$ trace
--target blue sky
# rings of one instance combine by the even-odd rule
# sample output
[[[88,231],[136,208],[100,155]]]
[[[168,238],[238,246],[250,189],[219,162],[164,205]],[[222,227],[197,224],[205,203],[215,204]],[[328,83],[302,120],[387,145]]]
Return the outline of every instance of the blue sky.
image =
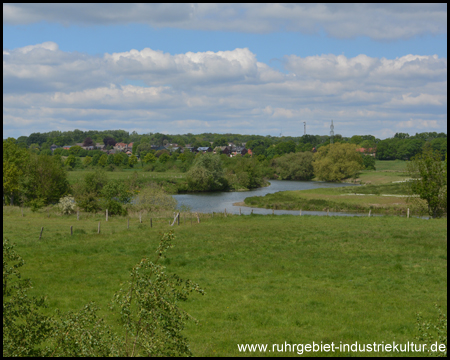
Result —
[[[390,137],[399,132],[447,131],[447,5],[320,5],[159,4],[139,5],[130,4],[104,5],[3,4],[3,123],[4,137],[56,130],[119,129],[138,132],[195,133],[207,132],[256,134],[297,136],[303,134],[303,121],[307,121],[307,133],[328,135],[330,120],[334,119],[335,133],[350,136],[357,134],[372,134],[380,138]]]

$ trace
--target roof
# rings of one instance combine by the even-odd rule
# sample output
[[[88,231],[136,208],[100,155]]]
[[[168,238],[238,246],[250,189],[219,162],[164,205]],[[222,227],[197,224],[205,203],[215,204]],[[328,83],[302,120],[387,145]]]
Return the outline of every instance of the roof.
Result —
[[[356,151],[361,152],[376,152],[376,148],[357,148]]]
[[[201,151],[206,151],[211,148],[209,147],[198,147],[198,150]]]

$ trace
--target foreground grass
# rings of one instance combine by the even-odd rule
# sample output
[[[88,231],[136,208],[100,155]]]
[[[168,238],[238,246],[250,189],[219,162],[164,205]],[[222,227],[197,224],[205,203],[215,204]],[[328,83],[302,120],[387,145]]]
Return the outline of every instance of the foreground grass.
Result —
[[[413,218],[385,217],[374,218],[290,216],[203,216],[200,224],[189,222],[189,214],[184,214],[186,221],[175,227],[176,244],[164,262],[170,272],[197,282],[207,291],[205,297],[195,296],[181,306],[199,320],[199,325],[189,324],[186,330],[194,356],[225,356],[248,355],[238,352],[237,344],[250,343],[284,344],[323,342],[347,343],[400,342],[414,341],[416,312],[423,312],[425,318],[435,318],[433,303],[441,304],[446,313],[447,295],[447,225],[445,220],[425,220]],[[146,214],[141,225],[137,217],[131,218],[129,231],[125,217],[113,217],[106,223],[103,217],[83,214],[77,223],[76,216],[57,216],[53,214],[25,212],[22,218],[18,208],[3,207],[3,235],[17,244],[17,251],[27,261],[22,273],[34,282],[33,294],[47,295],[50,313],[57,307],[64,310],[76,310],[92,299],[99,304],[107,321],[113,323],[114,319],[107,307],[113,294],[127,278],[130,268],[146,255],[153,258],[160,232],[169,230],[168,219],[171,214],[161,214],[157,221],[154,214]],[[42,225],[44,229],[43,240],[37,241]],[[96,234],[98,221],[101,221],[101,235]],[[70,225],[75,229],[74,236],[70,236]],[[153,229],[149,223],[149,216],[153,216]],[[342,357],[350,354],[333,353]],[[394,353],[376,353],[383,356]],[[318,352],[309,355],[326,355]]]

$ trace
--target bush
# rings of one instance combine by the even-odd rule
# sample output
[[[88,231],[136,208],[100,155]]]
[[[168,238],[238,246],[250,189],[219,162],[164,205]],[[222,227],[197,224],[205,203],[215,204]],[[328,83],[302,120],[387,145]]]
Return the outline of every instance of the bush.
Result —
[[[36,198],[38,199],[34,199],[28,202],[28,206],[30,206],[32,212],[35,212],[44,207],[46,203],[46,200],[41,198]]]
[[[74,212],[75,210],[76,205],[75,200],[72,196],[68,195],[69,196],[62,197],[59,202],[58,205],[58,207],[62,214],[70,214]]]
[[[153,183],[151,183],[150,186],[143,188],[134,199],[134,204],[129,207],[138,211],[142,210],[150,211],[171,210],[175,210],[177,203],[176,199],[169,195],[160,187]]]

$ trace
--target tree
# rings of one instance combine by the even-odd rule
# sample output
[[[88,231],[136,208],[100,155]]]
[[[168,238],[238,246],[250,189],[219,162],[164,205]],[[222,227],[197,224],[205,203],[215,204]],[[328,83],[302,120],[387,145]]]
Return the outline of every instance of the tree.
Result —
[[[173,246],[174,235],[172,231],[162,236],[154,263],[147,258],[143,258],[140,263],[133,267],[128,281],[125,287],[116,293],[114,297],[114,302],[120,308],[121,316],[120,321],[126,333],[125,348],[125,356],[134,356],[138,351],[147,356],[185,356],[191,354],[186,337],[182,335],[185,323],[191,316],[176,305],[181,301],[186,301],[189,294],[195,291],[203,295],[204,291],[196,284],[189,280],[183,280],[175,275],[170,276],[165,271],[165,267],[157,264],[166,251]]]
[[[136,164],[137,164],[138,160],[136,156],[135,155],[131,155],[128,159],[128,164],[131,168],[132,167]]]
[[[106,136],[103,140],[104,145],[107,146],[114,146],[116,143],[115,139],[109,136]]]
[[[375,159],[373,156],[367,155],[362,155],[363,163],[364,168],[367,170],[376,170],[375,165]]]
[[[361,156],[356,150],[356,145],[353,144],[337,143],[320,147],[314,155],[313,167],[315,175],[318,179],[326,181],[339,181],[351,177],[356,177],[357,173],[363,168],[363,161]]]
[[[159,162],[164,164],[165,163],[170,159],[170,155],[169,154],[164,152],[165,153],[162,153],[159,157]]]
[[[33,154],[30,158],[25,170],[23,178],[21,182],[21,191],[29,204],[31,201],[42,200],[44,204],[53,203],[57,203],[61,197],[67,194],[70,190],[70,186],[67,177],[67,173],[60,163],[59,158],[45,155],[38,156]]]
[[[87,147],[89,146],[93,146],[95,145],[93,140],[89,137],[86,137],[83,143],[83,146]]]
[[[26,167],[25,165],[28,160],[30,155],[28,151],[16,145],[14,138],[9,138],[3,141],[3,194],[4,202],[9,199],[12,206],[14,202],[14,195],[17,195],[20,187],[20,181],[23,175],[23,171]]]
[[[92,163],[92,158],[90,156],[86,156],[83,161],[83,165],[87,167],[88,166]]]
[[[63,164],[69,168],[74,168],[74,167],[76,163],[76,159],[74,155],[69,155]]]
[[[314,173],[312,164],[313,158],[313,154],[310,152],[302,152],[300,153],[291,153],[272,160],[273,166],[282,179],[291,180],[310,180],[314,177]]]
[[[102,167],[106,166],[108,158],[109,157],[105,154],[102,154],[99,158],[97,164]]]
[[[188,186],[190,191],[210,191],[221,190],[225,188],[226,182],[223,178],[223,172],[221,158],[210,153],[206,153],[197,157],[192,167],[187,174]]]
[[[95,173],[87,173],[84,178],[83,182],[75,184],[73,187],[75,199],[79,207],[86,211],[90,212],[94,212],[100,210],[100,204],[99,199],[102,189],[106,185],[108,181],[105,172],[102,170]]]
[[[71,155],[77,156],[79,155],[81,150],[83,150],[83,148],[77,145],[73,146],[72,145],[69,149],[70,156]]]
[[[413,180],[410,182],[410,186],[412,193],[421,196],[419,197],[427,202],[429,215],[436,219],[447,213],[447,155],[444,162],[441,161],[441,156],[439,152],[430,151],[415,156],[407,165],[409,174]]]
[[[147,164],[149,163],[153,163],[156,162],[157,159],[153,153],[147,153],[143,159],[143,162]]]

